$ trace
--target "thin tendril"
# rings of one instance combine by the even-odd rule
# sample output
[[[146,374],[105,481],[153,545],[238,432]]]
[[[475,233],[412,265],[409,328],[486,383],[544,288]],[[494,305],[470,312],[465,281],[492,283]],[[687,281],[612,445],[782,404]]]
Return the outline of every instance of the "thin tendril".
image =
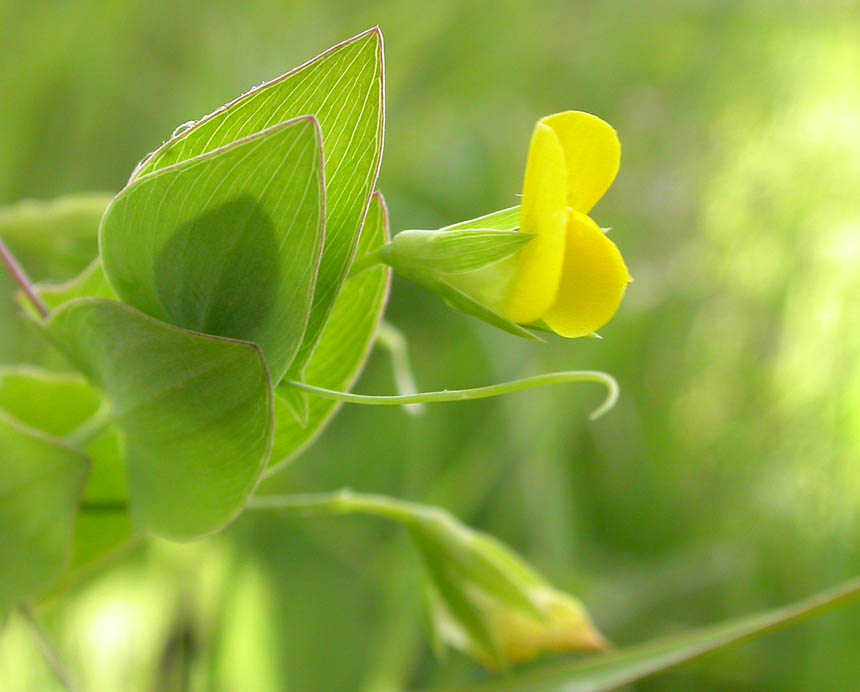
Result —
[[[542,386],[580,382],[592,382],[603,384],[608,391],[604,401],[590,414],[590,419],[595,420],[610,410],[617,402],[619,390],[616,380],[608,374],[600,371],[563,371],[533,376],[483,387],[455,390],[447,390],[406,395],[376,396],[334,391],[286,379],[283,383],[321,398],[350,403],[369,405],[403,405],[429,403],[466,401],[493,397]]]
[[[388,351],[391,359],[397,392],[401,395],[413,395],[419,393],[411,367],[408,352],[408,344],[405,336],[397,327],[386,321],[382,321],[377,331],[377,344]],[[403,409],[409,414],[415,416],[423,414],[425,408],[424,404],[406,404]]]
[[[92,416],[71,433],[65,437],[65,441],[71,445],[78,447],[84,447],[97,437],[109,426],[112,421],[109,404],[104,403]]]

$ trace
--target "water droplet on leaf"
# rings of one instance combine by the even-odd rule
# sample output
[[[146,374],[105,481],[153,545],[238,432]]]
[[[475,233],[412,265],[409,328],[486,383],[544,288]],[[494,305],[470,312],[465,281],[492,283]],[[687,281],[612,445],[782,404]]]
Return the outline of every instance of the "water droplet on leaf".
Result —
[[[184,123],[176,127],[172,133],[171,137],[175,138],[183,133],[195,125],[196,121],[192,120]]]

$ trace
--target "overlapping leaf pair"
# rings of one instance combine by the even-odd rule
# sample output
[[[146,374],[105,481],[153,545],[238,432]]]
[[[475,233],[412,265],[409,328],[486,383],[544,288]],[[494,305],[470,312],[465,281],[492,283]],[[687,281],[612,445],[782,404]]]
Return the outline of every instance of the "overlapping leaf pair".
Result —
[[[253,90],[173,137],[138,166],[126,187],[112,200],[103,215],[99,232],[100,256],[80,277],[64,285],[39,286],[39,296],[52,311],[42,323],[47,336],[105,395],[112,425],[121,431],[128,474],[128,500],[135,523],[141,530],[184,541],[219,529],[240,511],[267,466],[278,465],[299,451],[323,427],[337,405],[330,401],[310,402],[279,385],[285,376],[325,387],[348,388],[363,364],[388,291],[388,272],[383,267],[348,281],[347,274],[356,252],[371,252],[387,238],[387,216],[381,196],[373,193],[380,162],[383,132],[383,74],[381,35],[375,28],[343,43],[288,74]]]

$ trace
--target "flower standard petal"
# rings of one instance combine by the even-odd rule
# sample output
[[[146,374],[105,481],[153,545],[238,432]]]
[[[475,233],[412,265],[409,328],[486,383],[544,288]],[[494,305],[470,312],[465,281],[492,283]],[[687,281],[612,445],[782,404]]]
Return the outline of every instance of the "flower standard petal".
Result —
[[[527,323],[538,319],[554,302],[561,274],[565,243],[565,231],[567,215],[567,172],[563,150],[555,133],[549,126],[538,123],[534,131],[528,154],[523,190],[520,231],[538,236],[522,250],[521,261],[511,285],[503,315],[512,322]]]
[[[577,211],[571,211],[567,228],[567,238],[562,275],[555,303],[543,316],[543,320],[559,335],[571,338],[589,335],[609,321],[618,309],[631,277],[618,248],[603,232],[591,218]]]
[[[617,174],[620,163],[621,147],[616,131],[608,123],[593,115],[579,111],[566,111],[542,118],[539,122],[552,128],[564,152],[567,169],[567,202],[570,207],[583,213],[588,213],[611,185]]]

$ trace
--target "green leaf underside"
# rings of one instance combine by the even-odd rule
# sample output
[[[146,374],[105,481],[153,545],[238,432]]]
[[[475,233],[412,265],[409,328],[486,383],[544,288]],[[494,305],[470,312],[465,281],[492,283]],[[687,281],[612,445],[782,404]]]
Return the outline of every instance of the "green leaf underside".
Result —
[[[80,375],[59,373],[27,367],[1,366],[0,371],[0,409],[21,423],[53,436],[62,437],[70,434],[94,414],[101,404],[101,397]]]
[[[310,317],[302,346],[291,369],[291,378],[298,379],[317,342],[348,271],[378,172],[383,140],[384,82],[381,33],[374,28],[340,44],[300,67],[251,91],[202,120],[158,149],[133,173],[133,179],[212,150],[289,119],[309,114],[316,117],[322,129],[326,187],[326,240]]]
[[[608,692],[641,680],[735,643],[793,623],[845,602],[860,597],[860,580],[856,579],[841,586],[803,601],[779,608],[607,654],[563,664],[559,664],[497,679],[482,684],[445,688],[451,691],[468,692]]]
[[[383,311],[389,287],[390,270],[382,265],[353,277],[345,283],[306,370],[306,381],[313,385],[348,392],[358,376],[370,350],[375,332]],[[276,428],[270,471],[274,471],[301,451],[320,433],[339,407],[340,403],[311,396],[307,397],[309,414],[307,423],[304,427],[293,417],[284,398],[284,393],[296,391],[283,384],[277,389],[275,398]],[[359,257],[374,251],[388,239],[388,217],[381,194],[377,193],[373,196],[357,253]]]
[[[157,319],[196,332],[253,342],[262,348],[275,383],[284,375],[301,343],[310,310],[324,236],[325,195],[320,137],[314,119],[303,118],[286,122],[228,146],[137,179],[113,200],[102,221],[100,233],[103,266],[108,280],[123,301]]]
[[[96,258],[77,276],[63,283],[44,283],[36,284],[34,288],[41,300],[49,310],[55,309],[65,303],[78,298],[101,298],[113,300],[117,300],[117,295],[108,282],[103,269],[100,258]],[[25,309],[31,310],[32,306],[28,302],[24,305],[25,298],[19,294],[19,301]]]
[[[110,200],[110,196],[103,194],[89,194],[63,197],[49,201],[25,201],[0,209],[0,236],[7,244],[30,276],[40,281],[62,281],[78,273],[98,254],[97,233],[99,221]]]
[[[105,394],[110,403],[113,419],[123,434],[132,515],[138,525],[152,533],[177,540],[193,539],[221,528],[238,514],[255,486],[269,455],[272,429],[272,404],[271,383],[261,351],[253,344],[189,332],[161,322],[117,302],[85,298],[68,303],[50,315],[44,326],[50,338]]]
[[[86,457],[53,438],[25,426],[0,412],[0,525],[3,529],[0,544],[0,608],[37,595],[59,576],[67,561],[71,549],[72,527],[80,495],[87,476],[88,465]]]
[[[520,206],[515,206],[495,212],[473,219],[461,222],[445,227],[440,230],[447,231],[492,229],[498,231],[511,231],[518,230],[520,226]]]
[[[404,231],[398,234],[383,252],[383,256],[396,255],[398,264],[408,263],[412,269],[431,271],[441,273],[463,273],[479,269],[511,256],[533,239],[534,235],[512,231],[481,230],[458,231]]]

